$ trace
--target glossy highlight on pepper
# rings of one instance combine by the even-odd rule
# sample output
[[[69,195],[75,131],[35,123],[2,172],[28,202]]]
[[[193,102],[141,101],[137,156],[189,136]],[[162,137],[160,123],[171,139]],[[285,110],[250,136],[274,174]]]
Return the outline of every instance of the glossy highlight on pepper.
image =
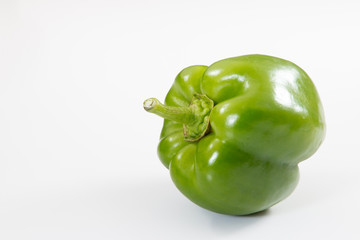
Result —
[[[197,65],[185,68],[177,76],[165,99],[165,105],[153,97],[144,101],[144,109],[165,118],[157,153],[161,161],[169,170],[171,177],[177,188],[188,198],[199,206],[215,212],[232,215],[245,215],[265,210],[284,199],[292,193],[298,183],[299,175],[298,164],[315,153],[325,137],[325,120],[322,105],[315,86],[307,74],[299,67],[290,61],[265,55],[247,55],[221,60],[209,66]]]

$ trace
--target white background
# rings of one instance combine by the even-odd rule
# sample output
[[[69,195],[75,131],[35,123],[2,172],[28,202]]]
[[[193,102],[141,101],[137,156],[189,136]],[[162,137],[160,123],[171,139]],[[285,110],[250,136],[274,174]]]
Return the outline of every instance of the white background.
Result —
[[[52,1],[0,1],[0,239],[52,239],[265,239],[360,239],[359,221],[360,207],[359,111],[360,65],[360,2],[356,0],[326,1],[307,0],[297,1],[274,0],[230,1],[101,0],[96,1],[74,0]],[[267,54],[291,60],[304,69],[313,79],[324,105],[327,123],[327,138],[316,154],[300,165],[301,177],[298,187],[291,196],[265,213],[246,217],[235,217],[212,213],[193,204],[182,195],[172,183],[167,169],[158,160],[156,151],[162,120],[144,111],[141,104],[147,97],[156,97],[163,100],[177,73],[188,65],[201,64],[208,65],[220,59],[252,53]]]

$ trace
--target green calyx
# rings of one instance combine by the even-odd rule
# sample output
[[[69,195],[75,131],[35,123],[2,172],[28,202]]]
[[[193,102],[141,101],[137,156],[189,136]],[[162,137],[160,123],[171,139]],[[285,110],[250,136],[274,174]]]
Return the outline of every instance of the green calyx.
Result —
[[[207,134],[210,130],[210,113],[214,106],[214,102],[204,94],[195,93],[192,98],[190,105],[187,107],[179,107],[167,106],[160,103],[160,101],[155,98],[150,98],[144,101],[143,105],[145,110],[149,112],[153,113],[166,119],[171,120],[178,122],[183,123],[183,128],[184,138],[186,141],[195,142],[199,140]]]

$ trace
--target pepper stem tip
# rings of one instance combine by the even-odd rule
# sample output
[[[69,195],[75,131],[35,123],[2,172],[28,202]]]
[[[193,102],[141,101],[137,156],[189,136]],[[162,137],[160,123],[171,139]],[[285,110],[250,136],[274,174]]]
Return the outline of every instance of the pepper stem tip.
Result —
[[[156,100],[153,98],[148,98],[150,99],[146,99],[143,104],[144,109],[147,111],[152,110],[150,109],[154,108],[155,104],[156,104]]]

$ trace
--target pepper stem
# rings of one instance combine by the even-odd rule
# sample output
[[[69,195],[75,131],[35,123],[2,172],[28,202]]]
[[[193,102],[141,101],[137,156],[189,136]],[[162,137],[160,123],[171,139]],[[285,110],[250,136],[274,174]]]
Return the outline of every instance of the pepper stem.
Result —
[[[184,140],[194,142],[199,140],[207,134],[210,130],[210,114],[212,109],[214,105],[213,101],[205,95],[201,94],[195,93],[188,107],[181,107],[167,106],[161,103],[155,98],[150,98],[144,101],[143,105],[145,110],[149,112],[153,113],[166,119],[178,122],[183,123]]]
[[[166,119],[171,120],[185,124],[189,124],[194,121],[195,117],[195,116],[190,107],[179,107],[167,106],[161,103],[158,99],[154,98],[150,98],[146,100],[145,100],[143,104],[145,110],[147,111],[155,114]]]

